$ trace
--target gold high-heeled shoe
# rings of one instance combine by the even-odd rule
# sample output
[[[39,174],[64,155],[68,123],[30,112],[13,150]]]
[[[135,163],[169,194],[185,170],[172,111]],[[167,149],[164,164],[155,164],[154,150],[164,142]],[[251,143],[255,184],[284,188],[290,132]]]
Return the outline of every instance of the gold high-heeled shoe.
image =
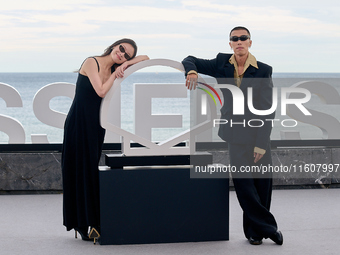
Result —
[[[94,246],[96,243],[96,241],[100,236],[99,232],[96,230],[97,229],[93,227],[90,232],[89,237],[90,238],[92,239],[93,237],[94,242]]]

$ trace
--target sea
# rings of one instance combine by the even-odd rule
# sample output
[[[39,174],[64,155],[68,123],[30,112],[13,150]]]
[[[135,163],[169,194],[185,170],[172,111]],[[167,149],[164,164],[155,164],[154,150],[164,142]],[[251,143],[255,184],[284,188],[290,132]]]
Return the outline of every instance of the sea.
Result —
[[[25,133],[25,143],[32,143],[31,134],[47,134],[49,143],[62,143],[63,133],[63,129],[50,126],[45,124],[38,120],[33,111],[33,100],[36,93],[43,87],[49,84],[59,82],[63,82],[75,84],[78,76],[75,72],[65,72],[63,73],[0,73],[0,83],[8,85],[14,88],[20,95],[22,102],[22,107],[14,107],[8,106],[5,99],[6,94],[0,94],[0,132],[0,144],[7,144],[9,140],[8,134],[1,128],[3,117],[12,119],[21,124]],[[326,123],[331,116],[332,122],[340,125],[340,73],[273,73],[274,87],[288,87],[296,85],[300,82],[313,81],[317,81],[329,84],[336,90],[332,92],[334,99],[325,99],[321,92],[317,92],[313,94],[311,100],[307,102],[304,106],[319,112],[326,118],[320,121]],[[133,90],[134,83],[150,83],[154,84],[171,83],[185,83],[183,72],[135,72],[126,78],[121,84],[121,128],[134,133]],[[188,91],[188,98],[152,99],[152,114],[178,114],[183,116],[183,126],[180,128],[156,128],[152,130],[152,140],[157,142],[167,139],[189,128],[190,122],[190,93],[195,93]],[[285,119],[291,119],[287,116],[280,116],[280,103],[279,101],[276,117],[276,121],[272,131],[271,140],[278,140],[284,139],[283,132],[298,132],[302,139],[320,139],[327,138],[327,130],[321,125],[314,124],[297,121],[297,125],[293,127],[293,122],[285,121]],[[50,102],[50,109],[67,114],[73,99],[66,97],[55,97]],[[214,141],[219,139],[215,136]]]

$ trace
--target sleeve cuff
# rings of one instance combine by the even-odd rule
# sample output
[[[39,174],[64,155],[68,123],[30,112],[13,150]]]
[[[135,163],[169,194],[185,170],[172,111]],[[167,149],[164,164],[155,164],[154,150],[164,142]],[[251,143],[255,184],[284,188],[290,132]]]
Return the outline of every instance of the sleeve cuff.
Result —
[[[194,70],[190,70],[187,74],[187,75],[191,74],[195,74],[198,75],[197,71]]]
[[[258,153],[264,155],[266,152],[267,151],[258,147],[255,147],[254,150],[255,153]]]

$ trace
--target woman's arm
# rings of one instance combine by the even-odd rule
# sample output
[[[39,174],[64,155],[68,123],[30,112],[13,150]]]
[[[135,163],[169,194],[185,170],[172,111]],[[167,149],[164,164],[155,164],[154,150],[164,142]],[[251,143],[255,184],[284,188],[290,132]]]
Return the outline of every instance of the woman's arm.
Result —
[[[143,55],[144,56],[138,56],[129,61],[124,62],[124,63],[117,68],[104,83],[102,81],[98,73],[98,67],[96,62],[95,59],[91,58],[86,59],[81,69],[81,73],[84,73],[89,78],[92,85],[98,96],[104,98],[112,86],[116,78],[121,77],[123,77],[124,73],[124,70],[129,66],[144,60],[150,59],[148,57]]]
[[[124,76],[124,72],[126,69],[128,67],[132,65],[145,60],[149,60],[149,57],[146,55],[140,55],[128,61],[126,61],[122,64],[115,70],[117,78],[122,78]]]
[[[116,79],[116,74],[114,71],[107,80],[103,83],[99,75],[98,71],[98,67],[95,59],[91,58],[87,58],[84,62],[81,68],[80,73],[86,75],[89,79],[94,89],[98,96],[104,98],[107,93],[110,89],[113,84],[115,79]]]

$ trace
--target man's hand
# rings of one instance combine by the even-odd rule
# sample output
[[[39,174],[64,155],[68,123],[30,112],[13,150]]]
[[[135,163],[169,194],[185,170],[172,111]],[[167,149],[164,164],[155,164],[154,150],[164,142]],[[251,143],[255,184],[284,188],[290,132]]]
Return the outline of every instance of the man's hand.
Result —
[[[254,152],[254,163],[256,163],[262,158],[264,154],[262,154]]]
[[[196,89],[198,76],[196,75],[198,74],[188,74],[186,80],[186,85],[187,89],[192,90],[192,89]]]

